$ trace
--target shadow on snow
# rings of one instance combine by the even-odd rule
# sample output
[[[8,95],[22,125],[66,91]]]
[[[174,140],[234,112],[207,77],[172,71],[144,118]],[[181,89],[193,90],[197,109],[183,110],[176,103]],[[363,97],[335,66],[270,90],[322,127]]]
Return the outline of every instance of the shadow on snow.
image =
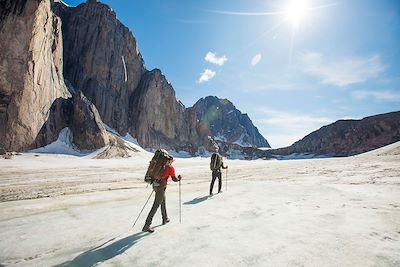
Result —
[[[151,233],[145,232],[140,232],[114,242],[104,247],[102,247],[116,238],[113,238],[106,242],[79,255],[74,258],[73,260],[65,262],[55,266],[56,267],[64,267],[87,266],[94,266],[98,264],[106,261],[125,252],[128,249],[134,245],[142,238],[150,234]],[[161,226],[159,225],[153,228]]]
[[[193,199],[193,200],[182,203],[185,205],[193,204],[197,204],[206,200],[211,196],[207,195],[206,196],[198,197]]]

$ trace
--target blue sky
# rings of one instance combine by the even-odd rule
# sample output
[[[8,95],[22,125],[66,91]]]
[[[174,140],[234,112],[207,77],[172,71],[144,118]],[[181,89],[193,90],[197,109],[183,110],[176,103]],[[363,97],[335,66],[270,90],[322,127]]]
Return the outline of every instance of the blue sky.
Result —
[[[322,126],[332,123],[339,119],[358,119],[372,115],[400,110],[400,0],[376,0],[228,0],[224,1],[204,0],[150,0],[146,1],[102,0],[115,11],[119,20],[131,30],[136,38],[147,69],[159,68],[175,88],[177,97],[188,107],[193,105],[199,98],[211,95],[229,99],[243,113],[247,113],[271,146],[276,148],[289,145]],[[85,1],[64,0],[68,4],[73,6]]]

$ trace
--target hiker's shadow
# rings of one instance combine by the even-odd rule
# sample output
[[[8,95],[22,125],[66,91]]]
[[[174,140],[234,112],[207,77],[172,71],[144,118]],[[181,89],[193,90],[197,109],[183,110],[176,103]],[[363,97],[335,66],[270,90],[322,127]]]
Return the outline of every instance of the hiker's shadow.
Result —
[[[73,260],[65,262],[55,266],[55,267],[80,266],[94,266],[100,263],[108,260],[116,256],[121,254],[134,245],[142,238],[150,234],[151,233],[145,232],[141,232],[129,236],[114,242],[104,247],[102,247],[116,238],[111,239],[108,241],[75,257]]]
[[[182,203],[185,205],[192,204],[197,204],[204,201],[208,199],[209,197],[207,194],[206,196],[194,198],[193,200]]]

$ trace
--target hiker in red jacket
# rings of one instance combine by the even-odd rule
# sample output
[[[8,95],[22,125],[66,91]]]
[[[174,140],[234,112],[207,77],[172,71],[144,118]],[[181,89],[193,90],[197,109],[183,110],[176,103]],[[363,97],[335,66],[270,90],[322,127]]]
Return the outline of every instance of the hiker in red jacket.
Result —
[[[154,229],[150,227],[153,218],[159,206],[161,205],[162,223],[164,225],[170,221],[167,215],[166,206],[165,190],[166,190],[168,178],[171,177],[174,182],[177,182],[181,180],[181,174],[176,177],[174,168],[172,165],[173,159],[171,156],[171,160],[168,161],[167,166],[164,173],[160,179],[153,182],[153,188],[155,192],[155,197],[153,205],[148,215],[144,226],[142,231],[151,233],[154,232]]]

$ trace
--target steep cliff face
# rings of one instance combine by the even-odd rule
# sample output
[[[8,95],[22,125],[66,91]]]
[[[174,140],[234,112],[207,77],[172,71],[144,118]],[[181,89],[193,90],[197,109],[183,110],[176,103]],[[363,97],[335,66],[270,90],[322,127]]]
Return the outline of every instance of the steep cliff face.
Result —
[[[175,91],[160,70],[156,69],[144,74],[138,88],[132,95],[130,104],[132,113],[131,118],[131,132],[135,133],[137,140],[143,147],[152,148],[162,147],[169,148],[189,150],[193,150],[193,143],[198,139],[196,131],[196,120],[192,113],[186,112],[183,104],[176,99]]]
[[[247,114],[242,114],[228,99],[220,99],[209,95],[208,97],[200,99],[191,109],[195,112],[200,124],[202,128],[205,128],[209,135],[219,142],[231,144],[237,144],[244,147],[254,146],[261,147],[270,147],[267,141],[259,132],[250,119]]]
[[[87,98],[96,106],[103,121],[108,125],[125,136],[129,128],[129,100],[131,95],[137,87],[145,70],[142,58],[138,50],[136,41],[131,31],[117,20],[116,15],[109,6],[93,1],[89,1],[76,7],[67,7],[60,3],[54,3],[53,11],[62,18],[63,24],[62,28],[64,40],[64,77],[78,90],[82,90]]]
[[[340,120],[332,124],[325,126],[318,130],[313,132],[302,139],[296,142],[290,147],[270,151],[269,153],[285,155],[295,153],[308,153],[337,156],[348,156],[358,154],[378,148],[400,140],[400,112],[393,112],[369,117],[360,120]]]
[[[38,133],[49,116],[49,111],[53,103],[57,98],[70,96],[64,83],[63,76],[61,23],[59,18],[53,15],[49,1],[43,0],[5,0],[1,2],[0,19],[0,88],[0,148],[7,150],[24,150],[34,147],[36,138]]]

